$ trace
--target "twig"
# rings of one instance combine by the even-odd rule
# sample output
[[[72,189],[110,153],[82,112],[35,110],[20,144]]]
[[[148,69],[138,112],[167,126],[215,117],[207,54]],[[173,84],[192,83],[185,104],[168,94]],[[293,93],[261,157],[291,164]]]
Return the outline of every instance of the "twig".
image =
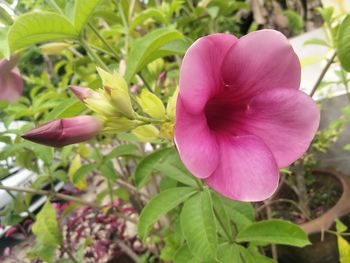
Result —
[[[311,96],[312,98],[316,91],[319,86],[319,85],[323,79],[329,68],[333,62],[337,54],[336,51],[335,51],[332,56],[328,61],[324,68],[323,69],[317,80],[310,93],[310,98]]]
[[[117,242],[119,247],[133,260],[136,262],[139,262],[139,258],[137,254],[130,248],[121,240],[118,240]]]

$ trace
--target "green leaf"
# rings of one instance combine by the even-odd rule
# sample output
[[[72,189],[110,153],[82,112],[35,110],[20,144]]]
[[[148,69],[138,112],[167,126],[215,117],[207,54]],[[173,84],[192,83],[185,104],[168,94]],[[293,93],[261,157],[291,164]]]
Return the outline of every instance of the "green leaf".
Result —
[[[178,249],[178,250],[175,255],[174,263],[185,263],[183,262],[190,263],[197,263],[200,261],[197,261],[193,255],[191,253],[187,245],[185,245]]]
[[[195,193],[195,189],[188,187],[179,187],[177,188],[173,188],[164,191],[153,197],[143,209],[140,215],[138,226],[138,231],[140,238],[144,240],[149,232],[153,224],[164,214],[168,212],[176,207],[188,198]]]
[[[85,179],[87,173],[88,173],[94,170],[95,166],[96,165],[90,164],[85,164],[81,166],[77,169],[77,170],[71,177],[72,183],[75,185],[79,183],[81,181]]]
[[[115,181],[117,177],[115,169],[112,162],[110,161],[106,161],[106,162],[102,164],[100,168],[101,172],[101,175],[108,179],[112,181]]]
[[[138,154],[138,147],[134,144],[122,144],[113,149],[113,150],[106,155],[105,159],[108,160],[114,159],[114,158],[122,156],[137,156]]]
[[[42,244],[49,246],[57,246],[61,244],[62,240],[62,236],[60,228],[56,218],[56,212],[51,203],[48,200],[45,205],[37,215],[36,220],[32,227],[32,230],[36,237],[38,241]]]
[[[346,17],[340,26],[338,34],[337,43],[337,47],[338,57],[340,61],[342,67],[348,72],[350,72],[350,15],[347,15]]]
[[[162,160],[170,153],[171,149],[172,148],[164,148],[166,149],[161,149],[152,153],[144,158],[140,162],[136,168],[134,176],[135,176],[135,182],[136,186],[140,188],[141,187],[146,184],[148,180],[151,175],[152,170],[153,170],[155,165]]]
[[[186,241],[191,252],[198,260],[212,260],[216,257],[217,243],[216,225],[210,193],[208,188],[192,197],[186,201],[180,215],[181,228]]]
[[[11,52],[15,51],[22,48],[25,48],[34,44],[49,41],[73,39],[77,37],[77,33],[74,28],[72,24],[63,16],[59,14],[51,12],[41,12],[27,13],[17,18],[14,23],[10,28],[8,35],[8,41]]]
[[[320,45],[330,47],[330,46],[324,39],[320,39],[316,38],[315,39],[311,39],[307,40],[302,44],[304,45]]]
[[[133,20],[130,26],[130,31],[132,31],[135,27],[139,25],[145,21],[152,18],[162,23],[165,23],[165,19],[161,11],[155,8],[148,8],[137,15]]]
[[[236,242],[257,242],[289,245],[299,247],[303,247],[310,244],[307,234],[298,226],[290,222],[281,220],[268,220],[257,222],[252,224],[240,231],[236,237]]]
[[[221,263],[243,263],[240,258],[238,246],[234,244],[230,243],[223,243],[219,245],[217,251],[217,256],[216,254],[217,260]]]
[[[263,255],[256,251],[250,249],[246,250],[248,249],[242,247],[241,252],[244,249],[252,255],[252,259],[253,258],[256,260],[253,262],[260,263],[275,263],[277,262],[272,259]]]
[[[154,52],[164,45],[174,40],[183,38],[181,33],[173,29],[166,28],[162,28],[153,31],[149,33],[141,38],[137,39],[133,44],[129,54],[126,70],[125,77],[129,83],[134,74],[141,70],[142,66],[146,60],[150,62],[147,58],[149,56]]]
[[[37,258],[38,257],[45,262],[49,263],[53,262],[56,252],[57,246],[55,245],[50,245],[42,243],[36,243],[32,248],[32,249],[27,252],[27,256],[28,258],[33,260]]]
[[[0,28],[0,57],[2,56],[6,56],[4,57],[9,58],[10,54],[8,43],[7,35],[8,33],[9,27],[2,27],[4,28]]]
[[[190,175],[186,174],[186,173],[175,166],[169,163],[165,163],[158,163],[155,165],[155,169],[163,173],[164,175],[169,177],[186,185],[192,186],[196,187],[197,185],[194,178],[190,178],[194,176]]]
[[[75,0],[74,9],[74,19],[73,23],[76,30],[80,33],[90,17],[94,10],[101,0],[88,0],[90,1],[82,0]]]
[[[80,101],[73,97],[71,98],[63,100],[60,104],[59,104],[47,115],[45,120],[48,121],[61,117],[61,118],[66,117],[71,117],[76,115],[80,113],[85,107]]]

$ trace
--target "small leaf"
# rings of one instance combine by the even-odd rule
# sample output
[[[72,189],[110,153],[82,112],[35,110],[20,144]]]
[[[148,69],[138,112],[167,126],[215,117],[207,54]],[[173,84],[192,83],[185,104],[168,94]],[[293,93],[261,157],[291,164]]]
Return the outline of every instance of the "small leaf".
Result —
[[[112,151],[107,154],[105,158],[106,160],[110,160],[121,156],[137,156],[138,154],[138,147],[134,144],[122,144],[113,149]]]
[[[347,15],[346,17],[340,26],[338,34],[337,47],[338,56],[342,67],[348,72],[350,72],[350,15]]]
[[[307,234],[298,226],[290,222],[281,220],[268,220],[257,222],[252,224],[240,231],[236,237],[236,242],[258,242],[289,245],[299,247],[303,247],[310,244]]]
[[[172,148],[164,148],[166,149],[161,149],[152,153],[139,162],[138,166],[136,167],[135,174],[134,174],[136,186],[140,188],[141,187],[146,184],[151,175],[152,170],[153,170],[155,165],[162,160],[170,153],[171,149]]]
[[[197,259],[203,261],[212,260],[216,257],[217,243],[216,224],[212,204],[210,193],[208,188],[192,197],[186,201],[180,215],[181,228],[186,241],[191,252]]]
[[[56,217],[56,212],[51,203],[48,200],[44,206],[38,214],[35,222],[32,227],[32,230],[36,237],[38,241],[42,244],[49,246],[57,246],[61,244],[62,240],[62,235]]]
[[[324,39],[320,39],[316,38],[315,39],[311,39],[304,42],[303,45],[320,45],[330,47],[330,46]]]
[[[16,19],[14,23],[10,28],[8,34],[8,41],[11,52],[30,46],[34,44],[49,41],[65,40],[69,39],[73,39],[77,37],[77,33],[74,28],[72,24],[63,16],[59,14],[51,12],[40,12],[27,13],[21,16]]]
[[[137,15],[133,20],[130,26],[130,31],[132,31],[135,27],[139,25],[145,21],[149,19],[153,19],[162,23],[165,23],[165,19],[161,11],[155,8],[148,8]]]
[[[94,10],[101,0],[91,0],[87,1],[85,0],[75,0],[74,7],[74,19],[73,23],[75,28],[78,32],[81,32],[84,26],[87,22]]]
[[[63,100],[60,104],[59,104],[47,115],[45,120],[48,121],[58,118],[71,117],[78,115],[79,113],[85,109],[85,107],[80,101],[73,97],[71,98]]]
[[[164,191],[153,197],[143,209],[140,215],[138,226],[138,232],[141,239],[145,239],[152,226],[160,217],[176,207],[188,198],[195,193],[195,189],[188,187],[179,187],[177,188],[172,188]]]
[[[146,58],[151,55],[153,52],[157,50],[164,45],[176,39],[180,39],[183,37],[181,33],[175,30],[166,28],[162,28],[153,31],[135,41],[131,49],[129,54],[128,61],[126,69],[125,77],[128,82],[130,82],[133,75],[141,69],[141,65],[146,61],[151,62]]]

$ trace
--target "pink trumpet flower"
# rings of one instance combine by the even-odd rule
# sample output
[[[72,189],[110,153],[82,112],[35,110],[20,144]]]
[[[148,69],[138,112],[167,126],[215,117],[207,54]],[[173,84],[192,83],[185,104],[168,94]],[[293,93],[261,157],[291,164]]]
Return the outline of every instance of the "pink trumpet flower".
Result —
[[[11,60],[3,59],[0,60],[0,100],[5,100],[11,103],[14,103],[18,101],[22,93],[23,89],[23,81],[20,75],[18,68],[16,66],[18,59],[18,55],[12,55],[10,59]]]
[[[71,144],[82,142],[88,140],[92,138],[101,130],[102,126],[99,120],[92,116],[78,116],[76,117],[59,119],[49,122],[31,130],[22,135],[22,138],[37,143],[55,147],[62,147]]]
[[[309,146],[318,128],[320,115],[317,106],[309,96],[299,90],[301,70],[298,58],[285,37],[279,32],[272,30],[262,30],[246,35],[239,39],[229,34],[215,34],[200,38],[190,47],[185,56],[180,70],[180,87],[177,105],[175,139],[181,159],[194,176],[204,179],[211,188],[230,199],[245,201],[261,201],[271,196],[277,187],[279,180],[279,169],[289,165],[302,156]]]

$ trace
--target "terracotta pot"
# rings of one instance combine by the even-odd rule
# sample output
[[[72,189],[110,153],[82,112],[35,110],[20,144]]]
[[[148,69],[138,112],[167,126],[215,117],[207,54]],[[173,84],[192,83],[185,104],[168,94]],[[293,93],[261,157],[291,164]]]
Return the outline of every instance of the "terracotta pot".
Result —
[[[282,263],[334,263],[339,262],[339,258],[337,240],[336,236],[332,234],[326,233],[323,231],[330,228],[334,223],[336,219],[350,213],[350,178],[339,172],[331,169],[319,169],[314,171],[315,174],[328,174],[336,177],[340,182],[342,189],[342,194],[339,200],[334,206],[321,216],[315,219],[301,225],[301,228],[308,234],[312,244],[303,248],[298,248],[286,246],[278,246],[279,262]]]

